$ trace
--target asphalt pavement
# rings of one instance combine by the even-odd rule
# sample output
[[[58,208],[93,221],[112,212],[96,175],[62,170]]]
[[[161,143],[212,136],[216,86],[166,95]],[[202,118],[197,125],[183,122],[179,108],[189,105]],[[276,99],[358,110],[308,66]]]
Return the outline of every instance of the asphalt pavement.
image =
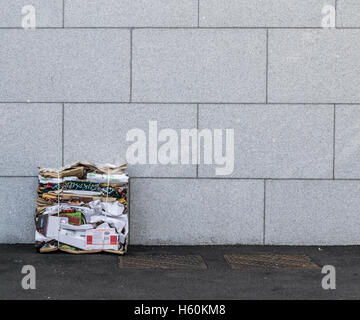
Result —
[[[127,255],[121,259],[116,255],[106,253],[83,255],[76,255],[60,252],[44,254],[37,253],[33,245],[11,245],[1,244],[0,249],[0,299],[147,299],[274,299],[278,300],[289,299],[360,299],[360,246],[330,247],[251,246],[130,246]],[[291,257],[295,255],[307,257],[315,268],[300,267],[272,266],[267,265],[267,261],[263,261],[264,265],[249,266],[233,269],[229,264],[228,254],[251,259],[260,256],[271,257],[278,256]],[[336,271],[336,289],[322,289],[322,268],[326,265],[334,266]],[[25,275],[21,272],[24,265],[34,266],[36,273],[36,289],[23,289],[22,280]],[[182,262],[181,259],[188,256],[197,258]],[[156,261],[159,256],[171,260],[165,260]]]

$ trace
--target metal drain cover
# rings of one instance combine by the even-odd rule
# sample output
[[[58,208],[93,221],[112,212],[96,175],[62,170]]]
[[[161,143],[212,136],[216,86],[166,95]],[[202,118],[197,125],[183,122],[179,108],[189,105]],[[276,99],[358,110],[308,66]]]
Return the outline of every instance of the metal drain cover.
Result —
[[[180,269],[187,270],[185,269],[194,270],[203,270],[208,269],[203,259],[200,255],[140,255],[138,256],[123,256],[119,257],[119,268],[145,269],[164,269],[171,270]]]
[[[286,255],[270,254],[248,255],[240,255],[230,254],[224,256],[231,269],[245,269],[258,268],[273,269],[271,268],[280,269],[319,269],[319,266],[312,262],[308,256],[304,255]]]

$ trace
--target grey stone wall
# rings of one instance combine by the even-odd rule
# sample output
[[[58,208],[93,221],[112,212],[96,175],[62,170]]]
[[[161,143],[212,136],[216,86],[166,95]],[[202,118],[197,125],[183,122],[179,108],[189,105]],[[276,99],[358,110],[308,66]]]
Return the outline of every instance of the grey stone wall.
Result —
[[[216,176],[212,165],[131,165],[130,240],[132,244],[261,244],[313,245],[360,244],[360,2],[356,0],[79,0],[0,0],[0,243],[32,242],[34,235],[33,216],[35,204],[38,166],[59,167],[77,160],[87,160],[95,163],[124,161],[127,147],[126,134],[132,127],[147,130],[149,120],[157,121],[159,129],[206,128],[235,128],[235,168],[230,176]],[[36,8],[37,30],[24,30],[21,26],[21,8],[29,3]],[[321,27],[323,5],[336,6],[336,28],[325,29]]]

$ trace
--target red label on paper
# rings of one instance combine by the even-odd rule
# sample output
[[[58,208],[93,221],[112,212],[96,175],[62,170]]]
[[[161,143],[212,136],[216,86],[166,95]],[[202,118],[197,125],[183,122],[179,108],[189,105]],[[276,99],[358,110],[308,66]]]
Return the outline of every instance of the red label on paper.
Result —
[[[111,237],[110,235],[110,244],[113,245],[117,244],[117,236],[112,235]]]
[[[62,210],[62,213],[74,213],[75,212],[74,209],[68,209],[66,210]]]
[[[87,235],[87,244],[92,244],[92,236],[91,235]]]

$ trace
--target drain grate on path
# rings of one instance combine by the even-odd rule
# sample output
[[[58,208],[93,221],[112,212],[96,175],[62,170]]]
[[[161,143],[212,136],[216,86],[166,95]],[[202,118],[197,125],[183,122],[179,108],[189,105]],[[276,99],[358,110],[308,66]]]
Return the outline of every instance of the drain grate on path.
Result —
[[[188,270],[203,270],[208,269],[203,259],[200,255],[140,255],[138,256],[123,256],[119,257],[119,268],[145,269],[160,269],[173,270],[177,269]]]
[[[231,269],[249,269],[253,268],[272,269],[319,269],[319,266],[312,262],[308,256],[304,255],[285,255],[271,254],[249,255],[240,255],[231,254],[227,255],[223,255]]]

